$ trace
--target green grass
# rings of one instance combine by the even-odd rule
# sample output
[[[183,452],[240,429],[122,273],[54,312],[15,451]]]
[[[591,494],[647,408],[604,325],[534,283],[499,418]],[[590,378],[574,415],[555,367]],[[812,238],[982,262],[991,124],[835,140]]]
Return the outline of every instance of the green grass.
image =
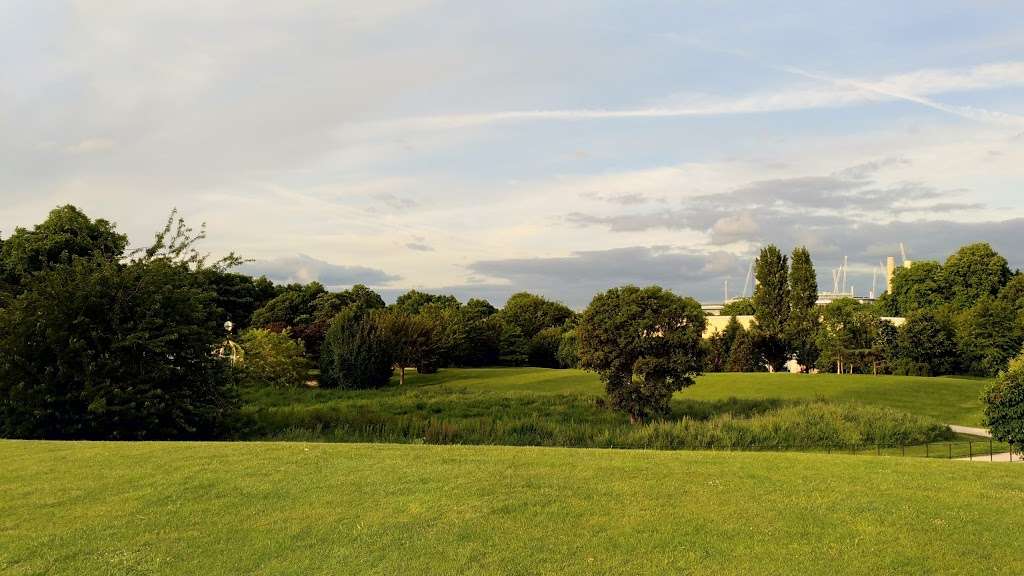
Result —
[[[888,376],[818,374],[717,373],[701,376],[695,385],[678,394],[676,398],[698,400],[721,400],[732,397],[747,399],[771,398],[797,400],[825,399],[889,407],[910,413],[935,419],[947,424],[976,426],[982,423],[981,393],[988,380],[976,378],[948,377],[937,378]],[[603,387],[595,374],[576,370],[554,370],[534,368],[491,368],[487,369],[452,369],[429,375],[410,374],[407,385],[421,387],[439,386],[464,387],[471,390],[510,393],[524,392],[550,394],[603,394]]]
[[[299,443],[77,443],[0,441],[0,575],[182,574],[824,574],[1024,574],[1024,560],[1014,535],[1024,532],[1024,467],[902,458],[781,454]]]

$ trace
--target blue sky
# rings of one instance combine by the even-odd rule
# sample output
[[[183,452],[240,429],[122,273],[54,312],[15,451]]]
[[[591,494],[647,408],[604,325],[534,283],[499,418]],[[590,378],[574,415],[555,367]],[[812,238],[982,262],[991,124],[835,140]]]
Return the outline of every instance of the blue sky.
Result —
[[[751,256],[765,243],[809,246],[826,285],[832,268],[848,256],[857,293],[870,291],[874,266],[904,241],[915,259],[941,259],[963,242],[990,241],[1017,266],[1024,266],[1019,246],[1024,226],[1024,6],[1017,2],[516,2],[258,2],[254,1],[46,2],[17,0],[0,4],[0,233],[40,221],[52,206],[69,202],[114,221],[137,242],[145,242],[174,206],[193,222],[208,222],[211,252],[234,250],[256,260],[247,269],[283,281],[319,280],[336,287],[364,281],[390,296],[412,287],[502,300],[524,288],[582,307],[596,291],[624,283],[657,283],[704,300],[720,299],[726,278],[739,291]]]

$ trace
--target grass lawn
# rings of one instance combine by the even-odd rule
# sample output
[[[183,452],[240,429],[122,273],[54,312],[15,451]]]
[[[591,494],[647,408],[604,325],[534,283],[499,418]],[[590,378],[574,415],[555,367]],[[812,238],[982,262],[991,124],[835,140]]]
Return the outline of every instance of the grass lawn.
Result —
[[[678,394],[676,398],[698,400],[720,400],[732,397],[744,399],[776,398],[781,399],[811,399],[820,398],[889,407],[913,414],[933,418],[947,424],[978,426],[982,421],[981,393],[988,381],[984,379],[944,377],[937,378],[889,376],[819,374],[813,375],[752,373],[715,373],[701,376],[695,385]],[[602,385],[595,374],[578,370],[556,370],[533,368],[489,368],[485,369],[449,369],[430,375],[410,374],[406,385],[463,387],[474,390],[517,393],[521,392],[555,394],[603,394]]]
[[[917,459],[819,455],[302,443],[101,443],[0,441],[0,575],[182,574],[838,574],[1024,574],[1024,559],[1013,535],[1024,533],[1024,467]]]

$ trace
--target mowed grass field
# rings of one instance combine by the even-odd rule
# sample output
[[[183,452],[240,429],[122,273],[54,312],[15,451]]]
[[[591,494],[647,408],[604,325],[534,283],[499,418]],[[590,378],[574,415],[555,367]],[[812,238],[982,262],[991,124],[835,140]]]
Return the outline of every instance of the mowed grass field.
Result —
[[[712,373],[699,377],[696,384],[677,394],[675,398],[704,401],[716,401],[731,398],[805,400],[822,399],[894,408],[912,414],[929,417],[945,423],[972,426],[981,426],[983,408],[980,398],[988,380],[978,378],[948,377],[931,378],[922,377],[820,374],[755,373]],[[487,368],[483,369],[448,369],[429,375],[410,374],[407,379],[407,386],[426,387],[445,386],[475,391],[546,394],[604,394],[603,387],[596,374],[579,370],[558,370],[535,368]]]
[[[291,443],[104,443],[0,441],[0,575],[184,574],[836,574],[1022,574],[1024,566],[1017,535],[1024,533],[1024,468],[1007,465],[880,457],[542,448]]]

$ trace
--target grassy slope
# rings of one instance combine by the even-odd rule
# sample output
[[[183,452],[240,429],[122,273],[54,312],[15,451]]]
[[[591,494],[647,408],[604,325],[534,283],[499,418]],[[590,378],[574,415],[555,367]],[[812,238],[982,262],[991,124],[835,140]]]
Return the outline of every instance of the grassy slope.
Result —
[[[987,381],[973,378],[935,378],[828,374],[806,375],[782,374],[726,374],[706,374],[699,378],[697,384],[679,394],[679,398],[699,400],[718,400],[730,397],[755,398],[812,399],[817,397],[891,407],[910,413],[934,418],[947,424],[980,425],[982,416],[981,392]],[[496,368],[486,369],[444,370],[434,375],[410,375],[408,384],[421,386],[442,385],[500,392],[563,393],[602,394],[602,387],[595,374],[574,370]]]
[[[1016,466],[890,458],[810,455],[465,447],[268,443],[63,443],[3,441],[0,452],[0,574],[441,574],[445,573],[712,574],[857,574],[926,573],[1021,574],[1024,560],[1010,535],[1024,533],[1024,477]]]

